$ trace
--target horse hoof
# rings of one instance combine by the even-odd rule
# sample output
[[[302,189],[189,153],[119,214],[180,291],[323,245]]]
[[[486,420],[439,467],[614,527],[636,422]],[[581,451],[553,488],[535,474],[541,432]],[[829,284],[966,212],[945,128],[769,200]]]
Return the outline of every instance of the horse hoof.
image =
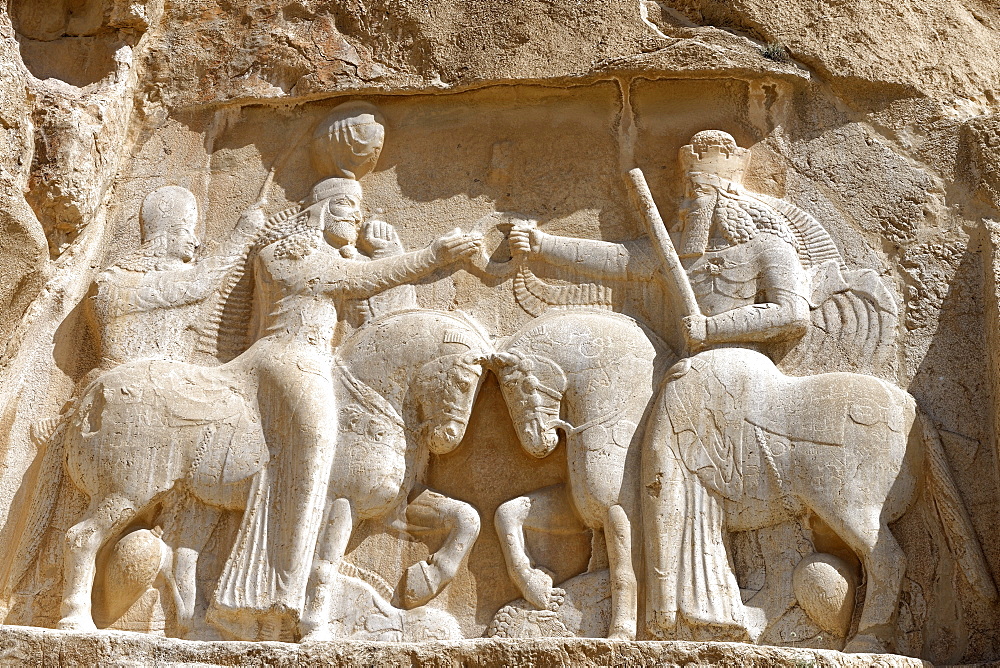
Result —
[[[849,641],[845,646],[843,652],[848,653],[887,653],[886,646],[873,635],[865,634],[859,634]]]
[[[441,577],[438,569],[425,561],[421,561],[412,565],[406,570],[403,603],[405,609],[411,609],[427,603],[442,589]]]
[[[553,587],[553,579],[550,573],[546,570],[538,568],[530,568],[525,578],[522,593],[525,600],[539,610],[556,610],[562,603],[565,594],[564,590]]]

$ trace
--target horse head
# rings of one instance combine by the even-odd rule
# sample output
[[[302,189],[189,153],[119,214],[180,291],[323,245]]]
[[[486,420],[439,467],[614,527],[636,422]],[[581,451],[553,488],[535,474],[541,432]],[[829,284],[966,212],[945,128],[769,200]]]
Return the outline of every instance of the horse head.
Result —
[[[461,442],[464,436],[483,373],[482,356],[477,353],[468,352],[447,354],[423,365],[419,370],[415,379],[422,421],[421,428],[423,438],[432,453],[445,454],[454,450]]]
[[[554,361],[546,357],[514,350],[491,354],[486,362],[498,377],[503,395],[522,446],[528,452],[538,458],[545,457],[554,450],[558,442],[557,428],[569,429],[570,425],[559,418],[562,401],[567,385],[567,376]]]

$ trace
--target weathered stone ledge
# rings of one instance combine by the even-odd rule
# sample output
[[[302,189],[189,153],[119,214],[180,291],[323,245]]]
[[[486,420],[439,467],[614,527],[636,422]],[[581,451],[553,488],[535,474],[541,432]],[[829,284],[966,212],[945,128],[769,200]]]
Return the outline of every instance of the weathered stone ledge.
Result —
[[[834,651],[756,646],[735,643],[657,642],[627,642],[592,639],[548,639],[522,640],[476,639],[450,642],[394,643],[341,641],[304,644],[235,642],[195,642],[124,632],[79,633],[18,626],[0,626],[0,665],[69,666],[162,666],[166,665],[227,666],[530,666],[537,668],[556,666],[676,666],[789,667],[793,668],[931,666],[927,661],[894,655],[846,654]]]

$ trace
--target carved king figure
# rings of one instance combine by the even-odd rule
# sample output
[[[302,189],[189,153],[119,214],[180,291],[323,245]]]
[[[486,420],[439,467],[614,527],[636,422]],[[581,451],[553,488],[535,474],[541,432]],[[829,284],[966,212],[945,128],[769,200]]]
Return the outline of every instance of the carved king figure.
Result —
[[[339,328],[338,306],[349,300],[362,300],[418,279],[437,268],[477,252],[479,240],[456,230],[423,250],[371,259],[359,255],[356,246],[363,220],[361,184],[353,178],[332,177],[317,183],[302,212],[272,232],[274,240],[265,238],[256,257],[255,322],[259,338],[246,354],[252,356],[259,379],[258,401],[264,433],[273,463],[257,483],[231,556],[222,575],[210,612],[210,621],[225,628],[243,629],[246,615],[258,619],[264,635],[277,637],[287,620],[297,625],[304,609],[311,566],[325,516],[330,469],[337,449],[338,411],[334,385],[335,351]],[[344,135],[358,163],[374,163],[382,144],[381,134],[368,142],[365,136]],[[376,250],[399,244],[392,227],[376,223],[365,227],[367,245]],[[303,635],[329,622],[320,616],[301,620]]]

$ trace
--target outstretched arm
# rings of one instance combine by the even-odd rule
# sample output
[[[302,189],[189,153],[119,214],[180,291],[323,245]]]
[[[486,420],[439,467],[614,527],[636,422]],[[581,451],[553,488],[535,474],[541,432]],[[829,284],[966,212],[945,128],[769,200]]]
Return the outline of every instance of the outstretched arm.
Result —
[[[235,228],[222,243],[216,252],[211,255],[200,260],[197,265],[198,271],[204,279],[212,282],[244,260],[251,245],[266,223],[266,218],[259,203],[242,214]]]
[[[515,225],[509,234],[512,256],[543,259],[551,264],[573,270],[591,278],[646,280],[652,276],[657,267],[656,260],[647,240],[643,239],[622,243],[616,243],[551,235],[526,225]]]
[[[425,249],[392,256],[373,259],[365,262],[345,262],[339,272],[340,276],[327,283],[326,290],[348,298],[360,298],[369,297],[390,288],[415,281],[441,267],[449,265],[460,259],[469,258],[478,253],[481,240],[478,236],[463,233],[457,229],[437,239]]]

